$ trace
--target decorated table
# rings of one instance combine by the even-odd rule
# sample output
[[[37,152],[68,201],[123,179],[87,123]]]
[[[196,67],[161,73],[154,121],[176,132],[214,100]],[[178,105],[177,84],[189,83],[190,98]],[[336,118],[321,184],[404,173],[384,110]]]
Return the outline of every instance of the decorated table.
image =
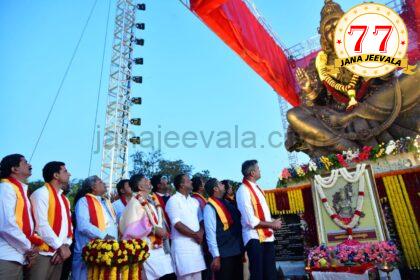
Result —
[[[119,279],[124,280],[140,280],[142,277],[141,264],[149,257],[147,242],[139,239],[115,241],[117,240],[107,240],[95,239],[90,242],[84,247],[82,256],[88,267],[88,280],[115,280]]]
[[[307,265],[305,269],[312,279],[370,279],[381,270],[389,273],[391,279],[400,279],[398,269],[394,269],[399,259],[398,257],[399,253],[394,243],[390,241],[363,243],[349,239],[344,242],[336,246],[329,246],[321,245],[311,250],[308,256]],[[385,278],[387,275],[382,273]]]

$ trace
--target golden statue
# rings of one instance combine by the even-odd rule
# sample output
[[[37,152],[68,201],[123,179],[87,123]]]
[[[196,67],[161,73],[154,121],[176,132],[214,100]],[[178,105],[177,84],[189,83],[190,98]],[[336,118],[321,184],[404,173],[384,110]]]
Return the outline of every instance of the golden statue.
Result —
[[[384,77],[369,79],[365,79],[354,74],[344,67],[334,70],[334,60],[336,56],[333,45],[335,28],[339,20],[344,13],[339,5],[331,0],[326,0],[321,12],[321,19],[319,28],[321,47],[322,49],[306,69],[297,68],[296,77],[301,89],[300,96],[302,102],[300,106],[290,109],[287,114],[289,126],[285,145],[288,151],[302,151],[313,157],[339,152],[353,148],[360,148],[365,145],[374,145],[407,136],[415,137],[420,131],[420,110],[418,102],[420,95],[420,70],[409,76],[404,74],[398,75],[396,71]]]

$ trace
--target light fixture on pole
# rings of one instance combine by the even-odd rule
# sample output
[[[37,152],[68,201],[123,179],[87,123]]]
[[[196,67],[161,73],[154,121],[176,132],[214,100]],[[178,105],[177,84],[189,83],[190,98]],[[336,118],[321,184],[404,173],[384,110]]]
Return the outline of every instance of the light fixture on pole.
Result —
[[[133,76],[132,79],[135,83],[142,83],[143,81],[143,77],[141,76]]]
[[[141,124],[141,118],[134,118],[130,120],[130,123],[133,125],[140,126]]]
[[[132,103],[138,105],[142,104],[142,98],[140,97],[133,97],[131,100]]]
[[[129,140],[129,142],[131,142],[133,144],[140,144],[140,137],[136,136],[135,137],[131,137]]]
[[[142,3],[143,4],[137,4],[136,6],[138,10],[140,10],[145,11],[146,9],[146,4]]]
[[[145,23],[136,23],[135,25],[137,29],[141,30],[145,30]]]
[[[144,61],[144,59],[140,57],[139,58],[135,58],[134,61],[135,64],[138,65],[143,65]]]

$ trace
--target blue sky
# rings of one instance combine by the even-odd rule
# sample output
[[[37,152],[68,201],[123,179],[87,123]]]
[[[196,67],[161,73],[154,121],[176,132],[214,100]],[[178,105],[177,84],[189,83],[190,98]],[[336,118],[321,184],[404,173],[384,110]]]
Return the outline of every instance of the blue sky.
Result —
[[[138,34],[145,39],[145,46],[136,48],[134,57],[143,56],[146,64],[135,68],[134,72],[144,77],[144,84],[133,86],[133,96],[142,96],[144,105],[133,107],[131,117],[141,117],[143,125],[133,130],[138,134],[147,130],[157,137],[159,131],[163,134],[173,130],[181,135],[189,130],[195,132],[200,140],[202,134],[208,142],[213,131],[212,141],[208,148],[199,140],[195,148],[181,147],[174,148],[162,147],[162,154],[169,159],[181,159],[195,167],[196,172],[207,168],[216,178],[241,180],[240,165],[244,160],[254,158],[259,160],[262,173],[261,186],[266,189],[274,187],[280,170],[289,165],[284,147],[267,147],[267,136],[274,131],[282,131],[277,95],[268,85],[198,19],[176,0],[145,0],[147,11],[137,13],[137,22],[146,22],[146,30]],[[0,0],[0,94],[1,113],[0,124],[0,157],[17,152],[29,157],[31,153],[90,9],[94,0],[65,0],[22,1]],[[90,147],[95,110],[107,11],[108,0],[99,0],[76,57],[37,150],[31,162],[33,166],[33,180],[41,178],[41,170],[46,161],[57,160],[65,161],[74,178],[85,178],[88,174]],[[291,46],[315,35],[319,22],[319,15],[323,2],[310,0],[300,1],[254,0],[255,5],[270,24],[285,46]],[[98,119],[99,131],[103,134],[115,4],[112,0],[112,7]],[[234,148],[235,125],[239,128],[239,135],[248,130],[257,136],[257,148]],[[232,133],[232,148],[216,147],[217,135],[223,131]],[[93,156],[92,173],[100,174],[101,152]],[[360,2],[352,0],[339,2],[345,11]],[[137,150],[150,151],[152,148],[130,147],[130,154]],[[301,156],[301,161],[305,161],[307,157]]]

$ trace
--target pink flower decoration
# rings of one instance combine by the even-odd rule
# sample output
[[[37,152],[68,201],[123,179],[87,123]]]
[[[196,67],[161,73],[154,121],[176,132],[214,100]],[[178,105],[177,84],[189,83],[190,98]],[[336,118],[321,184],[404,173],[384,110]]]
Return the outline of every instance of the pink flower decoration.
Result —
[[[283,179],[287,179],[291,177],[291,175],[288,169],[286,168],[284,168],[282,172],[282,175],[281,175]]]

